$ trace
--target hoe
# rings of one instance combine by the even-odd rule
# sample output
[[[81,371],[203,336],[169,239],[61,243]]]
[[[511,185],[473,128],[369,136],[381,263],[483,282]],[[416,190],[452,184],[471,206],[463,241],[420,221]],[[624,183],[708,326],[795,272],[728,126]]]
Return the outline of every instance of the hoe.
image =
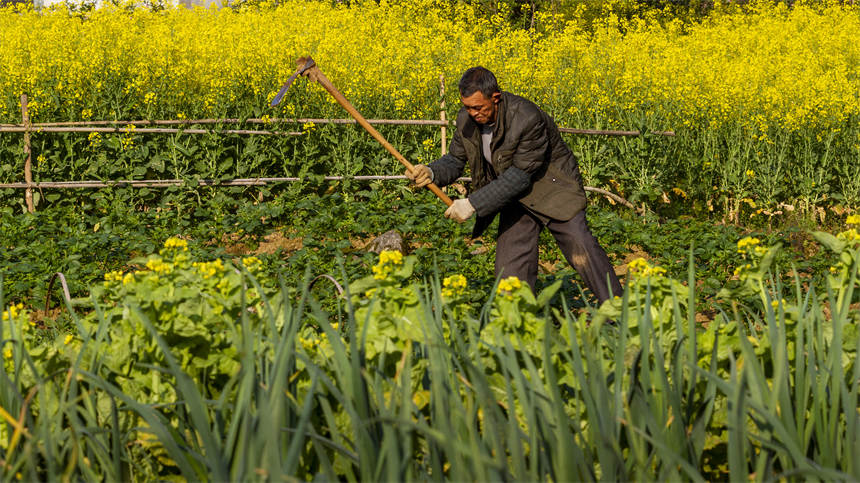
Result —
[[[319,69],[312,58],[308,56],[297,59],[298,68],[288,79],[271,103],[271,107],[277,106],[282,100],[284,95],[294,80],[300,75],[306,76],[320,84],[328,93],[332,95],[339,104],[348,111],[357,122],[363,127],[388,151],[404,166],[411,172],[414,166],[382,136],[333,85]],[[453,201],[437,186],[432,183],[426,186],[449,207]]]

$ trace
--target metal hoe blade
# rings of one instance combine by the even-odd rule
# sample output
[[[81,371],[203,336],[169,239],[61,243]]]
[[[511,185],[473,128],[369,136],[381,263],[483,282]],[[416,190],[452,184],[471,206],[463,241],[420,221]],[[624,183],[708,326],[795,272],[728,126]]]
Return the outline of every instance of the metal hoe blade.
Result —
[[[269,107],[274,107],[278,105],[282,100],[285,94],[294,80],[308,69],[316,65],[312,58],[308,57],[304,65],[300,67],[291,75],[271,102]]]

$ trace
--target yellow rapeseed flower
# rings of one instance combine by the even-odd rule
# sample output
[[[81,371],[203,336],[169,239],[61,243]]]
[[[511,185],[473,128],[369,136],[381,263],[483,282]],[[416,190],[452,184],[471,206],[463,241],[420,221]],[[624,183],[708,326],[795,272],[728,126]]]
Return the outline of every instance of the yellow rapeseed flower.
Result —
[[[254,256],[249,256],[251,257],[246,257],[242,259],[242,263],[248,271],[253,273],[260,269],[262,265],[262,261],[258,258]]]
[[[761,3],[745,14],[717,9],[704,23],[663,22],[656,15],[622,18],[611,10],[618,2],[607,2],[601,15],[573,13],[563,21],[549,12],[536,12],[542,27],[541,37],[505,23],[504,11],[488,20],[482,13],[482,2],[360,2],[346,9],[337,2],[289,0],[216,10],[175,8],[155,12],[139,9],[130,14],[123,8],[104,8],[88,13],[86,23],[64,10],[5,9],[0,16],[0,99],[0,112],[11,110],[4,103],[22,91],[32,93],[30,108],[33,117],[57,108],[55,99],[82,104],[118,88],[143,106],[166,106],[173,112],[181,105],[204,113],[235,106],[234,100],[250,92],[261,101],[272,98],[278,82],[293,73],[295,66],[276,56],[260,56],[259,52],[313,52],[326,74],[356,103],[386,96],[391,106],[427,116],[438,110],[438,73],[451,84],[465,68],[475,64],[473,52],[485,52],[482,62],[496,72],[507,89],[548,104],[557,114],[586,113],[611,119],[619,112],[637,112],[666,120],[668,125],[718,128],[734,123],[750,129],[752,136],[766,142],[775,128],[789,131],[842,125],[860,112],[859,79],[851,73],[860,48],[860,17],[842,2],[798,2],[787,10],[781,2]],[[222,46],[237,38],[248,39],[225,50]],[[288,113],[293,106],[283,102],[278,112]],[[456,89],[448,89],[447,98],[456,102]],[[303,29],[282,30],[285,25],[303,25]],[[34,46],[30,38],[45,39]]]
[[[388,275],[392,273],[397,265],[402,265],[403,261],[403,256],[401,252],[394,250],[383,250],[379,255],[378,263],[374,266],[372,268],[374,279],[379,280],[384,280],[388,278]]]
[[[463,294],[467,285],[467,281],[466,277],[460,274],[459,274],[443,278],[442,296],[448,298],[452,298]]]
[[[655,265],[651,265],[648,261],[643,258],[637,258],[628,263],[628,270],[632,278],[637,279],[651,277],[657,277],[665,275],[666,271],[664,268]]]
[[[754,200],[750,198],[744,198],[740,200],[745,203],[751,208],[755,209],[757,206]]]
[[[16,319],[20,314],[23,310],[23,303],[16,304],[11,304],[6,311],[3,312],[2,316],[2,320],[5,321],[12,319]]]
[[[188,251],[188,244],[186,240],[176,237],[172,237],[167,239],[164,243],[164,249],[174,249],[184,251]]]
[[[510,276],[501,280],[497,288],[497,294],[498,294],[507,298],[512,298],[514,291],[522,287],[522,282],[515,276]]]
[[[112,271],[105,273],[104,278],[104,286],[109,287],[112,283],[117,282],[121,282],[123,279],[123,271]]]
[[[217,259],[211,262],[195,262],[191,265],[199,270],[198,271],[204,279],[207,279],[215,276],[223,272],[224,269],[222,259]]]
[[[846,220],[846,224],[851,225],[860,225],[860,214],[852,214],[854,215],[849,215]]]
[[[737,253],[742,254],[748,253],[749,249],[758,246],[760,243],[760,239],[752,237],[745,237],[738,241],[737,246]]]
[[[102,142],[101,134],[97,132],[93,132],[88,135],[88,138],[90,145],[91,148],[97,148],[101,146],[101,140]]]
[[[146,266],[149,270],[159,274],[163,274],[170,273],[174,268],[172,263],[166,263],[163,259],[159,258],[153,258],[147,261]]]
[[[852,228],[837,234],[837,239],[844,241],[850,244],[854,244],[860,242],[860,234],[856,228]]]
[[[133,273],[129,272],[123,277],[122,282],[124,286],[134,282],[135,281],[135,277]]]
[[[394,250],[383,250],[379,256],[379,264],[386,264],[390,263],[396,265],[402,264],[403,257],[401,252]]]

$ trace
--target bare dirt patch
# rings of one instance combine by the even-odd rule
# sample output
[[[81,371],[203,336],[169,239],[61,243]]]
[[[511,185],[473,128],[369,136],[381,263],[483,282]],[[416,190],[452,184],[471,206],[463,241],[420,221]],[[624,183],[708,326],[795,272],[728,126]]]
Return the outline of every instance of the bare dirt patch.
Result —
[[[221,238],[218,243],[223,247],[228,254],[235,256],[241,256],[246,255],[252,252],[253,240],[251,240],[245,235],[235,233],[229,234],[229,233],[221,236]]]
[[[303,246],[303,241],[301,237],[295,238],[290,238],[279,232],[273,232],[262,239],[254,253],[256,255],[267,255],[272,254],[280,250],[287,253],[291,253],[300,250]]]
[[[48,310],[49,311],[41,310],[32,310],[30,317],[30,321],[36,328],[44,330],[54,326],[55,322],[62,312],[64,310],[60,307],[56,307]]]
[[[792,249],[804,257],[808,259],[812,258],[820,252],[821,247],[811,234],[801,231],[788,234],[788,240]]]
[[[620,277],[628,275],[628,264],[632,261],[639,258],[643,258],[651,262],[652,258],[651,255],[646,252],[639,245],[631,245],[626,248],[631,252],[624,256],[622,263],[614,268],[616,275]]]
[[[359,239],[349,239],[352,249],[359,251],[366,249],[373,241],[377,237],[374,235]]]
[[[552,261],[552,262],[544,260],[539,260],[539,268],[542,273],[549,274],[555,273],[558,269],[558,261]]]

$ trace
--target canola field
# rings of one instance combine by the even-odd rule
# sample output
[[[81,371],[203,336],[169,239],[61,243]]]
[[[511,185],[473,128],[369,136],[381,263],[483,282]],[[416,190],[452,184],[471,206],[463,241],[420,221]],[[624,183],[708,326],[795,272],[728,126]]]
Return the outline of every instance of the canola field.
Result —
[[[439,119],[440,76],[444,76],[446,109],[450,120],[459,108],[455,82],[467,67],[480,64],[496,72],[504,89],[529,97],[551,113],[563,127],[675,131],[677,138],[624,143],[607,150],[585,140],[573,140],[588,183],[617,191],[635,202],[658,203],[669,197],[695,201],[699,213],[724,212],[736,219],[796,211],[815,214],[817,209],[855,207],[860,201],[860,130],[856,127],[860,105],[860,8],[831,3],[785,5],[757,2],[741,11],[720,5],[701,22],[670,20],[647,12],[632,19],[620,18],[608,6],[603,16],[588,24],[581,18],[537,12],[534,29],[513,28],[503,15],[487,16],[467,4],[423,0],[416,2],[370,2],[348,7],[308,1],[217,9],[128,10],[116,7],[84,13],[6,10],[0,16],[0,122],[20,123],[19,97],[27,92],[32,121],[144,119],[345,117],[344,111],[318,86],[297,85],[277,110],[266,108],[282,82],[294,71],[296,58],[310,54],[331,80],[366,117]],[[45,142],[35,176],[44,181],[86,177],[68,158],[88,158],[102,165],[87,148],[104,146],[98,135],[83,143],[77,134],[74,152],[56,153],[69,137],[57,136]],[[20,168],[5,160],[0,175],[1,181],[19,180]],[[10,154],[20,151],[18,137],[5,135],[0,149]],[[130,132],[116,147],[118,158],[135,142]],[[415,158],[432,159],[434,152],[423,153],[418,138]],[[274,163],[264,169],[269,176],[285,166]],[[129,160],[145,161],[138,152]]]
[[[597,16],[593,9],[537,10],[530,28],[514,25],[503,1],[492,14],[475,3],[439,0],[355,2],[290,1],[241,3],[219,10],[110,5],[99,10],[0,8],[0,183],[22,182],[24,149],[20,132],[2,132],[21,123],[20,96],[26,94],[33,123],[117,121],[120,133],[32,133],[33,181],[179,179],[184,184],[167,188],[35,189],[35,213],[26,213],[21,190],[0,187],[0,481],[247,481],[288,479],[352,481],[859,480],[860,467],[860,365],[856,363],[860,317],[860,7],[834,2],[719,4],[706,16],[685,18],[608,1]],[[639,130],[637,138],[564,135],[579,161],[587,185],[615,192],[635,204],[640,213],[589,194],[589,224],[624,282],[625,292],[598,306],[544,232],[536,292],[516,278],[493,279],[493,237],[470,238],[471,224],[450,223],[436,197],[398,181],[362,181],[355,176],[401,174],[403,169],[358,127],[295,120],[347,117],[319,85],[299,79],[275,110],[268,104],[305,54],[312,56],[325,74],[367,118],[454,119],[460,105],[455,86],[462,70],[479,63],[495,71],[504,89],[531,98],[568,128]],[[441,154],[439,127],[378,126],[411,162],[430,162]],[[128,120],[229,119],[239,122],[185,126],[211,130],[204,134],[144,134]],[[294,176],[301,182],[268,186],[199,186],[198,180]],[[374,249],[375,237],[393,228],[403,235],[403,251]],[[235,127],[295,132],[299,135],[263,137],[225,132]]]

